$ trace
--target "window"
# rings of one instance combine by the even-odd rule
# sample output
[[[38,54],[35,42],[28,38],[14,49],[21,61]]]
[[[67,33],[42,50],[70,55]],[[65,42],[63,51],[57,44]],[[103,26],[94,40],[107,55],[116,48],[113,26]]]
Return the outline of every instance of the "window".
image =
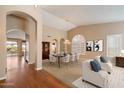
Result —
[[[8,41],[6,42],[7,48],[7,54],[8,56],[13,55],[17,55],[18,51],[17,44],[17,42],[12,41]]]
[[[108,35],[107,38],[107,56],[114,57],[115,56],[119,56],[121,52],[122,48],[122,35],[120,34],[116,34],[114,35]]]
[[[77,35],[73,37],[72,42],[72,53],[77,53],[75,54],[84,53],[86,52],[86,48],[85,39],[82,35]]]

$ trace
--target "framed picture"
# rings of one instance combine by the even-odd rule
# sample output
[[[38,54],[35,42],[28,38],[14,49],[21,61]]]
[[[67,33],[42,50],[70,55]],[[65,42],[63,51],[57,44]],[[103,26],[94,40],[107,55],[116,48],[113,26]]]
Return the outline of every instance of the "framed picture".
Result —
[[[86,44],[86,51],[93,51],[93,41],[87,41]]]
[[[94,51],[103,51],[103,40],[94,40]]]

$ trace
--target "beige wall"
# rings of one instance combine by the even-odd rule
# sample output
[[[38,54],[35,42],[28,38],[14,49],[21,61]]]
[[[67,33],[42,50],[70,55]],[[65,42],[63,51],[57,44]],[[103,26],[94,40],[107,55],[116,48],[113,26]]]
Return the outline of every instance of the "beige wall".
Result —
[[[7,18],[7,32],[8,30],[17,29],[21,29],[23,32],[25,29],[25,20],[22,18],[17,17],[13,15],[8,15]]]
[[[7,31],[6,29],[7,33],[7,37],[10,38],[16,38],[25,40],[25,27],[26,23],[25,25],[26,19],[23,18],[18,16],[13,15],[9,14],[11,15],[7,15],[6,23],[6,27]]]
[[[84,36],[86,39],[87,40],[97,40],[101,39],[104,40],[104,48],[103,52],[86,52],[86,55],[84,57],[92,58],[96,56],[97,55],[104,55],[108,54],[105,52],[107,52],[106,48],[107,44],[106,44],[107,42],[106,41],[107,35],[114,34],[122,34],[124,37],[124,22],[114,22],[116,23],[112,23],[98,24],[93,25],[81,26],[76,28],[69,31],[68,32],[67,36],[69,40],[72,40],[73,36],[77,35],[75,34],[80,34]],[[124,43],[123,45],[123,50],[124,48]],[[71,50],[72,49],[68,50],[71,51]]]
[[[7,64],[7,62],[6,55],[7,57],[6,52],[6,42],[5,44],[6,40],[6,27],[5,29],[6,25],[6,14],[4,12],[0,12],[0,80],[7,78],[6,77],[7,66],[6,68]]]
[[[60,40],[61,38],[66,39],[66,36],[67,32],[59,30],[59,29],[54,28],[47,26],[44,25],[43,28],[43,36],[42,34],[43,38],[43,41],[46,41],[52,43],[55,38],[58,42],[58,53],[60,50]],[[49,36],[51,37],[48,37]]]

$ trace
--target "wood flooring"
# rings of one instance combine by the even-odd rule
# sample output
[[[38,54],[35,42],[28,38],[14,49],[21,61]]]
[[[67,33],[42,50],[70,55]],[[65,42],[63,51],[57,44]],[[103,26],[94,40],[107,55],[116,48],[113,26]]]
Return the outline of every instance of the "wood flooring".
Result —
[[[47,72],[44,70],[37,71],[33,68],[35,68],[33,63],[33,65],[30,65],[24,62],[24,58],[13,57],[9,57],[7,60],[8,63],[7,64],[8,69],[7,74],[7,79],[2,81],[0,81],[0,87],[3,88],[70,88],[70,86],[59,80],[52,75]]]

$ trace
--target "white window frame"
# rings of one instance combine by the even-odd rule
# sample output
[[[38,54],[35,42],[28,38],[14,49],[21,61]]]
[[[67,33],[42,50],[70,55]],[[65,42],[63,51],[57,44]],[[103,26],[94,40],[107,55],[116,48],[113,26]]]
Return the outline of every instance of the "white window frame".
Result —
[[[123,45],[123,41],[122,43],[123,39],[123,38],[122,34],[109,34],[111,35],[107,35],[107,40],[106,39],[107,43],[107,56],[111,57],[120,56]],[[121,41],[120,46],[120,50],[119,48],[120,54],[116,54],[114,55],[115,54],[111,55],[109,54],[109,50],[110,52],[109,47],[109,40],[108,40],[110,37],[114,37],[113,38],[117,36],[117,35],[120,36],[120,43]]]
[[[86,41],[85,39],[84,36],[81,35],[80,34],[76,35],[72,38],[72,45],[71,48],[72,48],[72,53],[76,53],[76,54],[85,54],[86,53]],[[73,42],[73,40],[75,37],[79,35],[80,36],[81,36],[83,41],[80,42]],[[76,45],[76,46],[75,45],[73,45],[74,43],[77,43],[78,44],[80,43],[80,45]],[[79,46],[77,47],[77,46]],[[74,52],[75,51],[75,52]]]

